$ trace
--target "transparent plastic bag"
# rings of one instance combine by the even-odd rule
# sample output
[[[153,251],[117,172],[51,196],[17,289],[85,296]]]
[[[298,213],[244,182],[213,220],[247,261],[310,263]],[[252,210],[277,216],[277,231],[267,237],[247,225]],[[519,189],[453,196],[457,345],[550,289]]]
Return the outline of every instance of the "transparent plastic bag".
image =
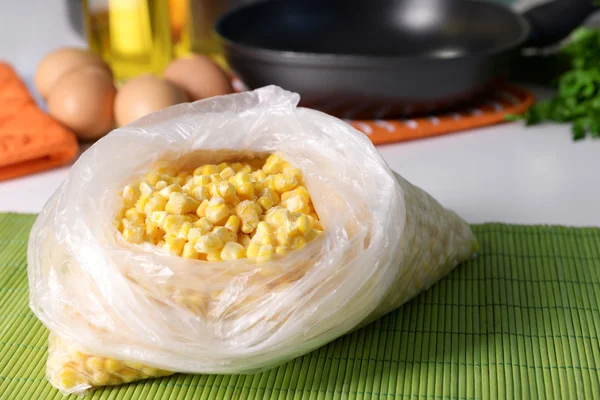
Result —
[[[31,309],[52,333],[47,376],[63,393],[81,392],[96,386],[122,383],[175,372],[196,373],[247,373],[275,366],[312,350],[396,308],[446,275],[455,265],[472,256],[478,247],[467,223],[423,192],[392,172],[367,137],[339,119],[310,109],[296,108],[300,96],[272,86],[245,93],[224,96],[162,110],[110,133],[85,152],[71,169],[69,176],[47,203],[31,231],[28,254]],[[112,222],[121,205],[120,190],[160,161],[183,165],[199,165],[259,153],[276,153],[301,170],[324,232],[302,249],[260,265],[250,259],[215,262],[191,260],[163,253],[149,244],[135,245],[124,241]],[[208,301],[204,293],[214,294]]]

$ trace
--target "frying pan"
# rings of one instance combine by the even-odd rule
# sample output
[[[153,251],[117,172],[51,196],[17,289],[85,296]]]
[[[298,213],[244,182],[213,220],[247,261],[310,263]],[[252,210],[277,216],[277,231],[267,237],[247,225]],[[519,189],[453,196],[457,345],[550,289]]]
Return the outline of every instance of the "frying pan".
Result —
[[[508,72],[521,48],[553,44],[566,36],[594,11],[593,0],[557,0],[533,9],[521,16],[502,6],[491,3],[468,0],[273,0],[260,2],[236,9],[224,15],[216,24],[216,31],[222,40],[226,59],[234,71],[250,89],[272,84],[300,93],[303,105],[330,112],[334,109],[343,114],[349,112],[378,117],[405,116],[435,112],[461,105],[481,95]]]

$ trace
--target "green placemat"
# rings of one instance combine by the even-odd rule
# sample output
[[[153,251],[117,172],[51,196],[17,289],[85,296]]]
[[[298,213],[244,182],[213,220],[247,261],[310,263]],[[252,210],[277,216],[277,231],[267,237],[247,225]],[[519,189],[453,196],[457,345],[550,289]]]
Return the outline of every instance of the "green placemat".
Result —
[[[430,290],[389,315],[308,355],[261,374],[232,376],[210,375],[181,375],[96,391],[87,398],[94,399],[472,399],[599,398],[600,388],[600,229],[485,224],[473,227],[481,245],[480,257],[461,266]],[[59,399],[64,398],[44,380],[47,332],[30,311],[27,304],[26,240],[35,215],[0,214],[0,399]]]

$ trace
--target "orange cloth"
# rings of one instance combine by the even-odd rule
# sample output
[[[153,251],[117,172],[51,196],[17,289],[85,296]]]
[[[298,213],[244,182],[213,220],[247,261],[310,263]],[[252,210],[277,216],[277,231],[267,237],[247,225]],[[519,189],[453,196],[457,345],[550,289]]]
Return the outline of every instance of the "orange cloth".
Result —
[[[0,62],[0,180],[4,180],[49,169],[66,163],[72,160],[78,153],[78,144],[75,135],[45,113],[39,108],[23,83],[12,68],[8,65]]]

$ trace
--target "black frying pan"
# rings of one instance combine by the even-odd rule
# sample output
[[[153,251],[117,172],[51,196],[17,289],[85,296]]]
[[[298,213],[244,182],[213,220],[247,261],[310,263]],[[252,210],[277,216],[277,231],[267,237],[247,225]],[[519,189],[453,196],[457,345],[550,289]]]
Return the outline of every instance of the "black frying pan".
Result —
[[[558,0],[536,8],[521,16],[506,8],[495,4],[469,0],[272,0],[249,5],[228,13],[217,22],[216,29],[224,44],[226,59],[233,70],[251,88],[274,84],[301,94],[303,105],[330,111],[334,108],[378,117],[403,116],[439,111],[471,100],[485,91],[507,72],[519,50],[525,46],[543,46],[554,43],[565,37],[594,11],[593,0]]]

